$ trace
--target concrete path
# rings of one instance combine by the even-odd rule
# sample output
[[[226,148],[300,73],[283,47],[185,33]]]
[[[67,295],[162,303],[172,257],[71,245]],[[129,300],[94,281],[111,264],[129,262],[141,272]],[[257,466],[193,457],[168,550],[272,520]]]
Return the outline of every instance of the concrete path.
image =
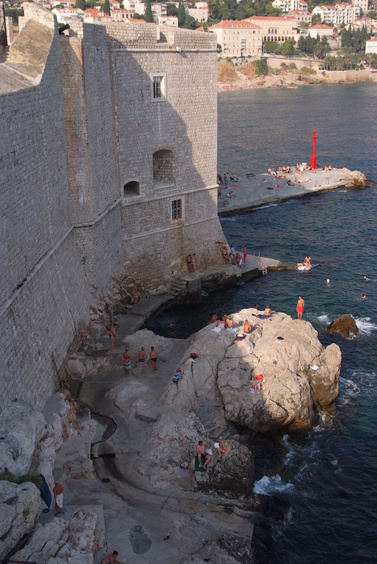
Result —
[[[249,178],[241,177],[239,181],[234,181],[227,184],[222,184],[220,188],[221,195],[218,199],[218,211],[219,215],[229,215],[242,210],[250,209],[270,203],[332,189],[344,186],[350,179],[343,179],[344,173],[344,169],[333,169],[329,172],[318,168],[316,172],[305,170],[301,173],[295,170],[289,174],[285,174],[285,178],[280,178],[274,177],[266,173]],[[235,195],[235,198],[227,198],[226,195],[232,190]],[[287,185],[288,180],[291,185]]]

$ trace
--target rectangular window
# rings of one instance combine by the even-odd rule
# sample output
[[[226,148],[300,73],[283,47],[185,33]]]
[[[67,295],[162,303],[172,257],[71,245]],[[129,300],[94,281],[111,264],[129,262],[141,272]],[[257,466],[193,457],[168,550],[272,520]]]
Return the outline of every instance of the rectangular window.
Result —
[[[153,79],[153,97],[154,99],[163,97],[162,96],[162,85],[163,77],[161,76],[154,76]]]
[[[151,81],[152,85],[152,101],[160,102],[166,100],[166,73],[155,74],[150,76]]]
[[[176,221],[182,219],[183,217],[183,210],[182,199],[171,200],[171,207],[172,221]]]

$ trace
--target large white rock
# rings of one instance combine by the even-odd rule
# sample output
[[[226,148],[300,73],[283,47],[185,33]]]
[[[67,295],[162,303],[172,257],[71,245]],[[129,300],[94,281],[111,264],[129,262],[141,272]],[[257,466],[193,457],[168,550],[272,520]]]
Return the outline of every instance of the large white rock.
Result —
[[[33,561],[42,564],[74,564],[78,563],[91,564],[94,562],[94,555],[98,548],[95,533],[97,522],[97,517],[96,513],[85,509],[80,509],[75,513],[70,521],[66,521],[60,518],[55,517],[52,521],[44,525],[38,524],[30,540],[27,545],[13,556],[13,560],[28,561]]]
[[[30,534],[34,527],[35,521],[40,511],[41,505],[41,499],[39,490],[34,484],[27,482],[20,485],[6,481],[0,481],[0,561],[4,558],[24,536]]]
[[[0,470],[6,468],[12,473],[16,475],[21,475],[28,472],[34,452],[36,444],[40,442],[45,432],[46,421],[44,416],[27,403],[21,400],[18,400],[8,405],[0,414],[0,435],[2,439],[0,442]]]
[[[220,333],[213,331],[214,325],[206,327],[196,334],[191,348],[199,355],[195,363],[186,364],[187,358],[182,359],[186,374],[177,384],[169,383],[161,399],[162,403],[195,409],[201,399],[210,401],[221,396],[224,406],[226,419],[239,425],[246,426],[256,432],[269,432],[288,426],[307,427],[312,424],[316,409],[330,409],[337,396],[341,359],[340,348],[334,344],[324,349],[313,326],[309,322],[296,320],[283,313],[276,313],[264,320],[256,309],[247,309],[232,315],[236,325],[242,332],[242,324],[246,317],[256,329],[242,341],[236,342],[236,334],[223,329]],[[260,395],[249,393],[249,377],[262,373],[264,377],[263,389]]]

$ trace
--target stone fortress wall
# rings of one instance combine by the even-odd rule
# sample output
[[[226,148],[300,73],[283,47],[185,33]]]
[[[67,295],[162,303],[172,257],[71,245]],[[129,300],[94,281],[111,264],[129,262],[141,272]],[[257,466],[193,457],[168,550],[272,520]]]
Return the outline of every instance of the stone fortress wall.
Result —
[[[101,293],[110,290],[113,275],[133,277],[152,294],[162,290],[184,267],[183,258],[190,252],[197,252],[199,266],[205,268],[221,261],[216,241],[224,239],[217,215],[216,162],[217,158],[216,43],[208,34],[166,29],[163,34],[154,24],[73,24],[68,36],[59,36],[53,14],[33,4],[26,4],[21,32],[0,64],[0,114],[1,126],[0,155],[0,192],[2,216],[0,293],[0,407],[20,396],[38,409],[57,386],[57,369],[61,366],[68,348],[79,328],[89,322],[89,307]],[[153,77],[160,77],[162,96],[156,99],[153,95]]]

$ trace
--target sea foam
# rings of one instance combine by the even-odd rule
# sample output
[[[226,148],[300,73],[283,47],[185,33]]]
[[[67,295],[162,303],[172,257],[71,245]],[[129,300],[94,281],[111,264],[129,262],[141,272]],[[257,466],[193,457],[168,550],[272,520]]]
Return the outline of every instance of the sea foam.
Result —
[[[370,335],[372,332],[377,330],[377,325],[373,324],[370,317],[361,318],[357,318],[355,317],[356,324],[358,328],[360,333],[363,334]]]
[[[283,482],[280,476],[273,476],[269,477],[265,476],[258,481],[254,482],[254,492],[258,494],[268,495],[272,496],[278,493],[290,491],[293,489],[293,485],[288,483]]]

